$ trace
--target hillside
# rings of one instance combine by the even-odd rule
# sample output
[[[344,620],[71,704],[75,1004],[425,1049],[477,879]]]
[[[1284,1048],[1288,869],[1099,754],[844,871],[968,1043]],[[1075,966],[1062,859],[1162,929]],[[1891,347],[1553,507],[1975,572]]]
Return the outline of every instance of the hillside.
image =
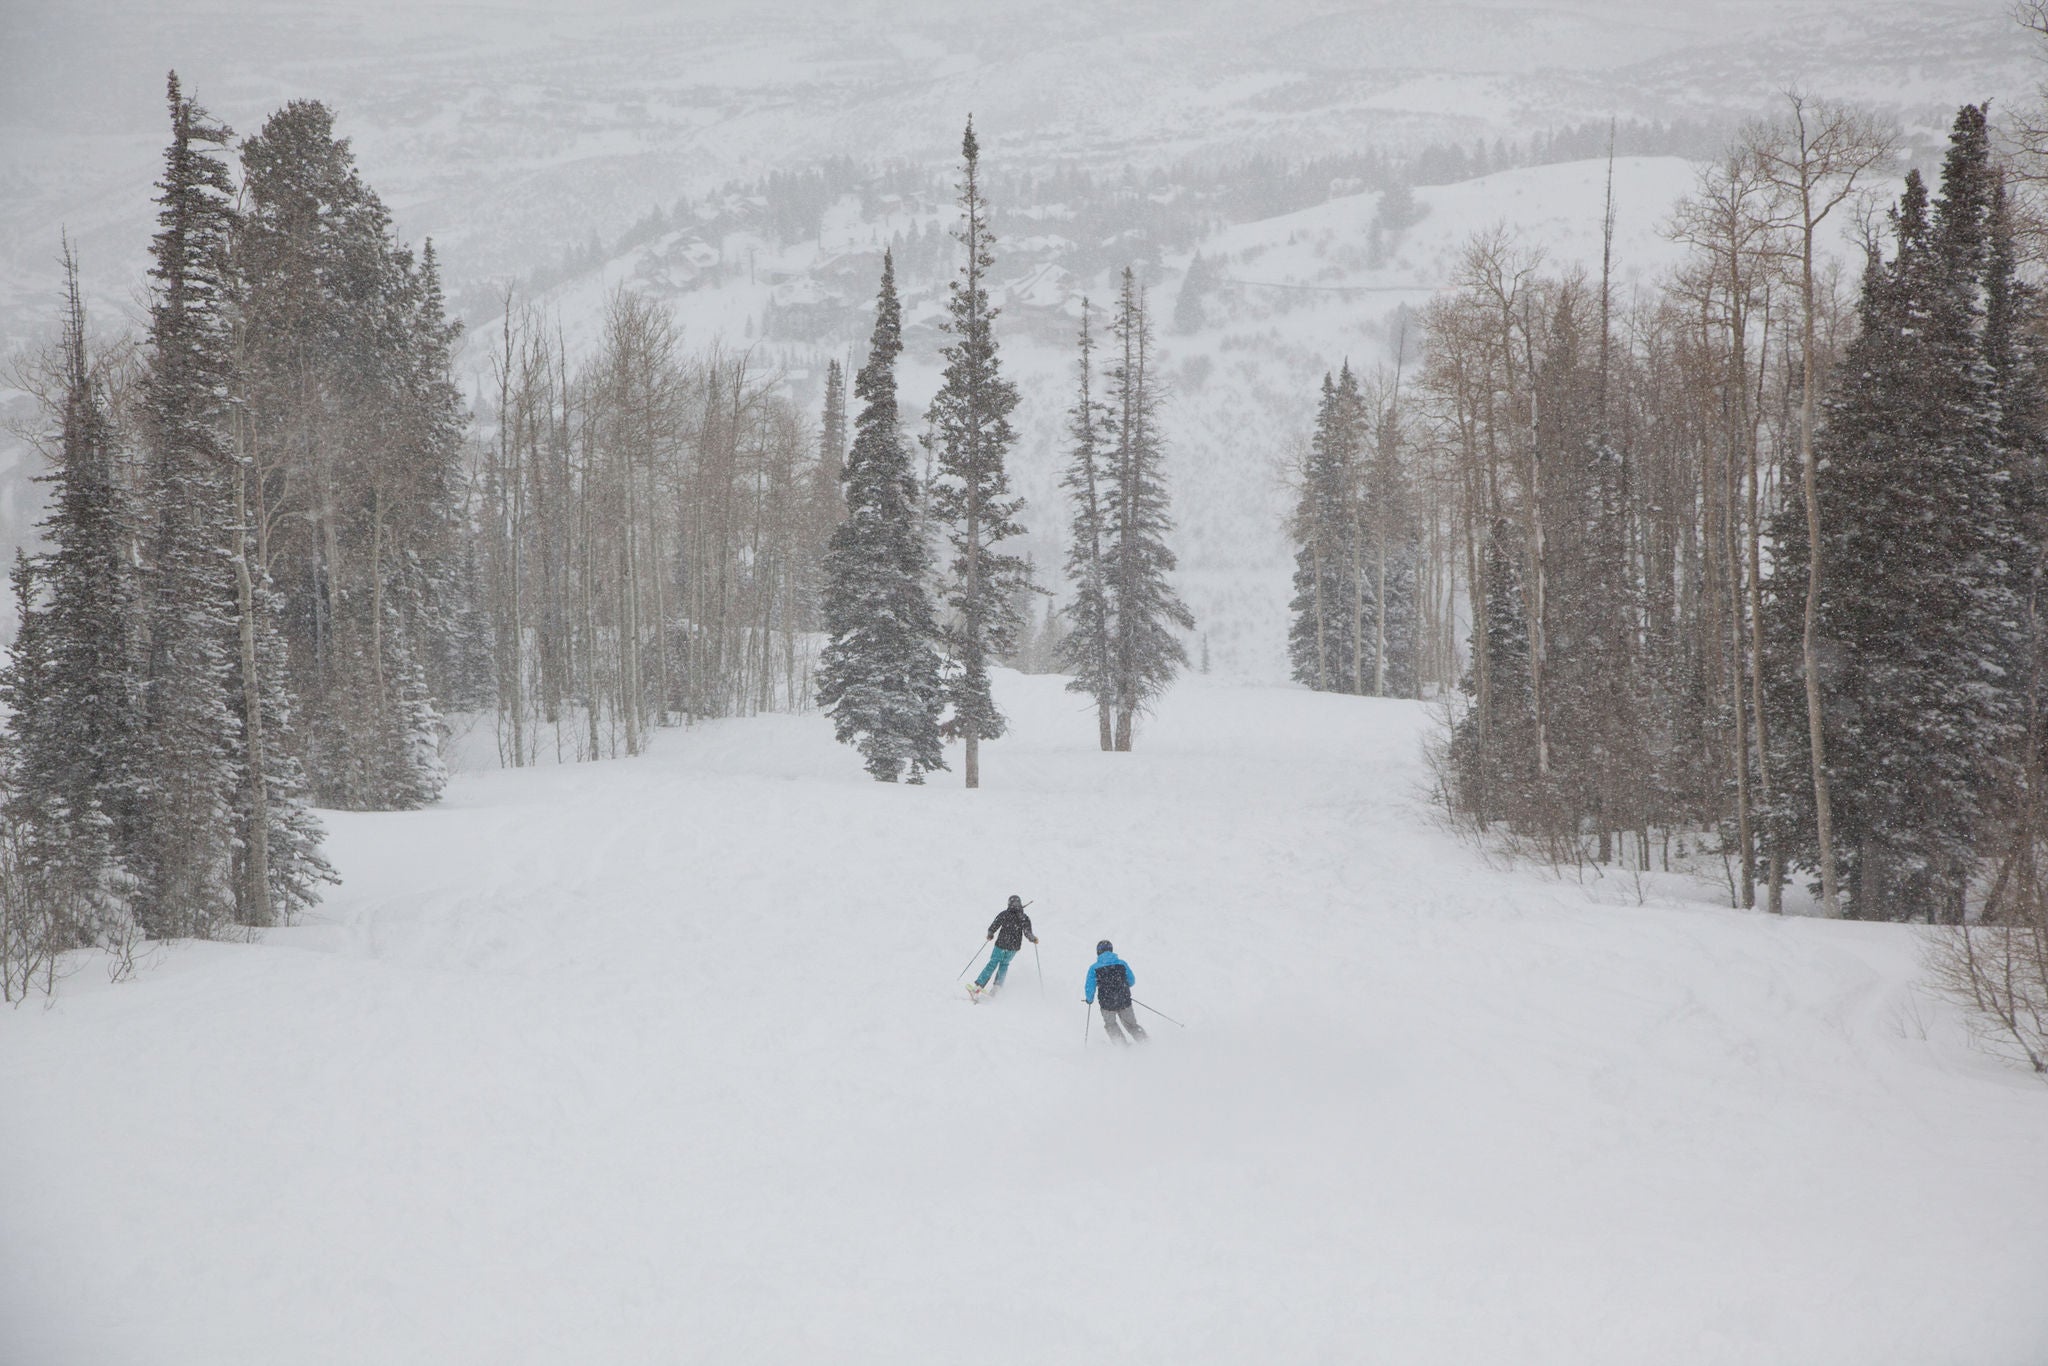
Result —
[[[459,776],[446,802],[424,813],[327,816],[343,884],[313,922],[246,944],[177,944],[117,988],[87,964],[48,1007],[0,1013],[0,1294],[18,1357],[37,1366],[734,1361],[1313,1361],[2027,1366],[2047,1339],[2048,1198],[2036,1169],[2048,1091],[1966,1047],[1951,1009],[1920,992],[1912,927],[1770,919],[1718,909],[1719,889],[1671,874],[1577,882],[1493,867],[1437,826],[1423,796],[1421,707],[1193,680],[1171,693],[1132,756],[1103,756],[1058,680],[1002,676],[1015,734],[987,748],[987,790],[873,785],[817,718],[770,717],[667,734],[644,760]],[[1104,935],[1134,964],[1153,1040],[1121,1053],[1077,1030],[1081,973]],[[954,977],[1007,892],[1034,899],[1045,985],[1027,954],[1002,998],[971,1006]]]
[[[1472,235],[1505,225],[1553,271],[1599,271],[1607,162],[1599,160],[1518,169],[1413,192],[1415,220],[1404,227],[1384,227],[1380,192],[1347,193],[1295,212],[1215,227],[1168,254],[1141,240],[1119,247],[1063,235],[1077,210],[1065,202],[994,206],[1000,241],[994,288],[1004,363],[1023,391],[1011,478],[1026,499],[1024,552],[1036,558],[1044,585],[1059,591],[1069,509],[1059,485],[1074,378],[1073,342],[1084,296],[1104,323],[1121,264],[1133,263],[1153,288],[1159,365],[1171,392],[1163,415],[1183,588],[1219,674],[1264,682],[1283,678],[1293,550],[1286,536],[1288,460],[1306,439],[1321,375],[1347,361],[1370,375],[1404,359],[1412,383],[1422,341],[1411,315],[1448,284]],[[900,382],[913,433],[940,377],[944,299],[958,250],[943,236],[955,214],[944,195],[862,197],[849,193],[830,205],[817,236],[785,245],[713,207],[545,293],[538,304],[577,352],[595,349],[608,294],[623,287],[656,298],[674,310],[688,343],[748,347],[807,413],[818,412],[825,359],[862,355],[884,246],[897,245],[907,341]],[[1614,165],[1616,282],[1623,301],[1677,263],[1680,252],[1663,234],[1674,202],[1694,185],[1692,165],[1676,157],[1619,158]],[[1200,253],[1211,274],[1195,327],[1175,326],[1191,263]],[[478,326],[469,355],[479,394],[497,324]]]
[[[1028,549],[1049,572],[1062,557],[1055,465],[1076,298],[1107,295],[1114,268],[1137,262],[1167,317],[1194,252],[1230,258],[1204,326],[1166,336],[1185,585],[1218,669],[1240,678],[1278,678],[1287,566],[1278,478],[1324,369],[1349,355],[1367,368],[1392,361],[1394,307],[1427,299],[1466,232],[1506,220],[1557,256],[1583,261],[1599,221],[1598,176],[1587,163],[1545,164],[1480,178],[1414,160],[1446,149],[1528,147],[1565,129],[1659,127],[1685,129],[1649,151],[1698,155],[1789,85],[1872,102],[1900,118],[1923,159],[1961,99],[2023,99],[2034,79],[2000,0],[1619,5],[1603,0],[1486,0],[1407,11],[1381,5],[1011,3],[959,8],[929,1],[854,9],[817,3],[549,6],[514,0],[455,6],[372,0],[333,13],[285,0],[93,0],[14,14],[0,52],[0,357],[48,336],[56,313],[59,233],[76,244],[96,329],[111,335],[137,327],[162,135],[162,68],[175,63],[194,92],[245,135],[289,98],[326,100],[407,241],[431,236],[473,340],[465,371],[481,391],[497,299],[516,281],[574,335],[589,338],[606,288],[622,284],[673,298],[693,346],[752,347],[813,408],[823,359],[860,346],[878,250],[904,231],[923,243],[905,395],[917,404],[932,385],[936,293],[949,269],[946,183],[963,115],[977,114],[992,171],[1045,185],[1081,173],[1130,193],[1084,205],[1058,194],[995,196],[1014,366],[1026,388],[1018,484],[1032,503]],[[1250,178],[1212,207],[1187,180],[1199,170],[1367,156],[1408,167],[1425,216],[1374,243],[1377,195],[1341,176],[1301,200]],[[848,158],[870,176],[915,181],[916,193],[846,195],[796,238],[749,219],[748,187]],[[1674,156],[1625,157],[1619,184],[1623,274],[1647,280],[1669,256],[1655,229],[1686,179]],[[0,549],[31,536],[41,495],[15,425],[32,411],[0,370]]]

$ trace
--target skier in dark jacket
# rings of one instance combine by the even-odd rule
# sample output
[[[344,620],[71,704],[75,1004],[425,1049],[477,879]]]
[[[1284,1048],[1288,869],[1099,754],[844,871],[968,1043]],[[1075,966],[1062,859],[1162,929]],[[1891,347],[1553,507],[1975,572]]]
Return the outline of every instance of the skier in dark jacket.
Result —
[[[1006,907],[988,927],[987,938],[995,942],[988,961],[971,990],[977,993],[984,989],[992,991],[1005,983],[1008,966],[1025,939],[1038,943],[1020,896],[1012,895]],[[993,974],[994,988],[988,985]]]
[[[1091,1004],[1099,1003],[1108,1035],[1119,1044],[1145,1040],[1148,1036],[1135,1017],[1130,989],[1135,983],[1135,972],[1114,951],[1110,941],[1104,940],[1097,944],[1098,958],[1088,971],[1083,998]]]

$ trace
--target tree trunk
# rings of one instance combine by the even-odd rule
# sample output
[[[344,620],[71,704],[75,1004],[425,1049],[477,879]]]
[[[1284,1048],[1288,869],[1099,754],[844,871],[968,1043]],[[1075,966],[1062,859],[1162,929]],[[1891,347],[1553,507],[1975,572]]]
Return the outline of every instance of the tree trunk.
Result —
[[[1770,295],[1766,286],[1763,308],[1762,340],[1757,372],[1760,391],[1753,407],[1748,395],[1746,361],[1738,348],[1738,375],[1742,382],[1747,480],[1746,500],[1750,622],[1750,703],[1753,716],[1754,745],[1759,756],[1759,782],[1767,810],[1774,804],[1770,762],[1769,735],[1763,688],[1764,652],[1761,553],[1761,503],[1757,424],[1761,421],[1762,402],[1761,387],[1767,365],[1770,328]],[[1766,896],[1768,912],[1782,915],[1783,859],[1772,840],[1767,840]]]
[[[1325,628],[1326,610],[1324,599],[1320,537],[1318,532],[1312,531],[1311,547],[1316,635],[1317,672],[1316,691],[1329,690],[1329,676]]]
[[[1373,696],[1386,697],[1386,626],[1387,610],[1385,590],[1386,582],[1386,538],[1383,530],[1377,537],[1375,577],[1377,605],[1376,609]]]
[[[244,923],[266,927],[273,923],[269,886],[268,805],[264,732],[256,642],[256,610],[247,550],[247,467],[237,469],[234,546],[238,599],[249,809],[246,875],[243,903]]]
[[[1802,658],[1808,719],[1819,860],[1822,883],[1822,915],[1836,919],[1840,912],[1823,723],[1823,706],[1818,671],[1817,622],[1822,586],[1821,526],[1817,490],[1817,464],[1814,449],[1815,326],[1814,315],[1813,242],[1815,231],[1808,211],[1802,238],[1803,353],[1802,358],[1801,431],[1802,478],[1808,539],[1808,577],[1802,628]]]
[[[370,565],[372,588],[372,660],[377,702],[377,714],[381,722],[389,718],[389,698],[383,652],[383,615],[384,583],[381,560],[383,519],[382,490],[379,485],[372,491],[373,511],[373,536]]]

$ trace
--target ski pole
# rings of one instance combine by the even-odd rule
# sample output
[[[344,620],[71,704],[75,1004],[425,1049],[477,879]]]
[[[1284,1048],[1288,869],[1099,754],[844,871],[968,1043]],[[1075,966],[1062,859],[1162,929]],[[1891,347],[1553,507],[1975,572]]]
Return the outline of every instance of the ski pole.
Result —
[[[1038,942],[1034,939],[1033,943],[1034,951],[1034,960],[1041,989],[1041,997],[1044,998],[1044,983],[1042,969],[1042,959],[1040,955]]]
[[[956,981],[960,980],[981,956],[982,949],[988,947],[988,940],[982,946],[978,947],[966,966],[956,976]]]
[[[1084,1048],[1087,1044],[1090,1030],[1092,1026],[1092,1018],[1093,1010],[1092,1003],[1084,1003]]]
[[[1161,1012],[1141,1001],[1133,997],[1133,1003],[1144,1008],[1163,1019],[1175,1024],[1179,1027],[1186,1028],[1183,1023]]]

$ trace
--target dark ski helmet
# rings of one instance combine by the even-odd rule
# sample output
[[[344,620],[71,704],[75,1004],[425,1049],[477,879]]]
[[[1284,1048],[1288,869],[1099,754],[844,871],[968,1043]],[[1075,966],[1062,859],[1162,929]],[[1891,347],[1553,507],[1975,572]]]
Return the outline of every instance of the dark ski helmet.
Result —
[[[1022,909],[1023,905],[1021,896],[1014,894],[1009,897],[1008,904],[1008,909]]]
[[[1106,939],[1098,942],[1096,950],[1099,955],[1113,952],[1113,946],[1111,942]]]

